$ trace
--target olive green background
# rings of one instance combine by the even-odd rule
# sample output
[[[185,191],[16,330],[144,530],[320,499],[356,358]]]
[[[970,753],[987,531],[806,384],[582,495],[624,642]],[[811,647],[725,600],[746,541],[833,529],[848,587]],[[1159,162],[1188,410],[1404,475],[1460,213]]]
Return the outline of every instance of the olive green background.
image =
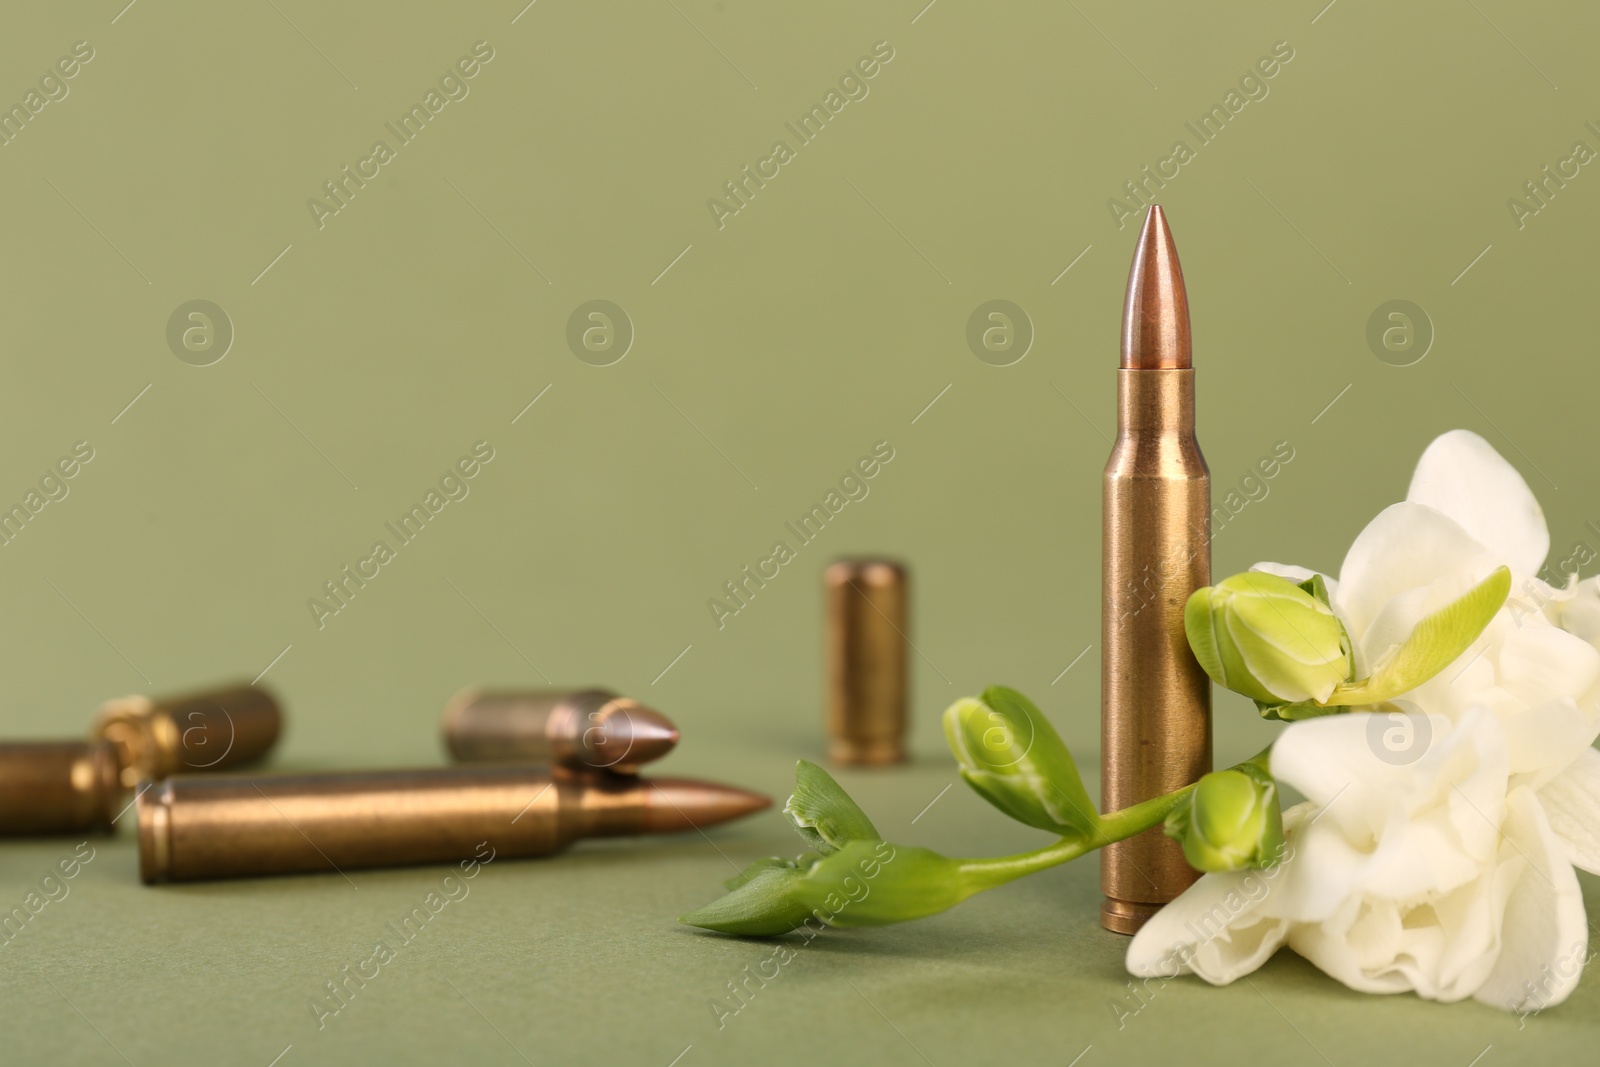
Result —
[[[0,102],[18,101],[78,40],[95,56],[1,153],[0,504],[17,502],[80,440],[95,456],[0,554],[0,727],[8,738],[77,736],[103,698],[266,674],[292,715],[276,764],[301,769],[436,763],[438,711],[463,682],[606,684],[663,708],[686,736],[662,768],[786,794],[794,758],[821,754],[821,568],[839,553],[893,553],[914,571],[914,765],[841,777],[891,839],[977,855],[1037,844],[954,782],[937,717],[949,700],[1006,681],[1043,703],[1087,768],[1096,765],[1100,474],[1112,429],[1117,326],[1135,227],[1119,228],[1105,204],[1176,141],[1281,40],[1295,55],[1162,192],[1190,284],[1202,436],[1219,499],[1281,440],[1295,457],[1216,537],[1218,574],[1267,557],[1333,569],[1366,519],[1399,497],[1425,442],[1456,425],[1479,430],[1520,467],[1546,506],[1556,545],[1597,544],[1593,258],[1600,180],[1586,165],[1520,230],[1505,202],[1600,123],[1595,11],[1577,3],[1291,4],[746,4],[697,0],[359,5],[99,0],[9,12],[0,42]],[[1592,975],[1566,1005],[1525,1021],[1484,1007],[1354,995],[1288,953],[1226,990],[1175,981],[1132,1017],[1118,938],[1098,930],[1093,861],[1026,880],[918,925],[821,937],[719,1030],[708,1002],[772,947],[686,931],[673,917],[713,897],[733,864],[798,846],[772,812],[701,837],[581,845],[558,859],[494,863],[320,1033],[307,1002],[440,882],[437,868],[144,889],[127,825],[0,958],[7,1063],[177,1063],[912,1063],[1391,1062],[1488,1065],[1592,1050],[1600,988]],[[896,452],[858,500],[719,630],[706,604],[879,440]],[[321,629],[306,604],[480,440],[496,455],[454,502]],[[495,58],[322,229],[306,205],[481,40]],[[707,205],[882,40],[894,54],[854,101],[719,230]],[[568,350],[568,316],[594,298],[623,307],[636,336],[621,362],[597,368]],[[993,298],[1024,308],[1036,336],[1021,362],[994,367],[968,350],[967,318]],[[1421,362],[1395,367],[1368,348],[1368,316],[1395,298],[1424,308],[1436,336]],[[168,316],[197,298],[219,304],[236,334],[224,359],[195,367],[168,348]],[[0,908],[12,908],[76,840],[0,847]],[[1218,762],[1244,757],[1274,734],[1240,699],[1217,700]]]

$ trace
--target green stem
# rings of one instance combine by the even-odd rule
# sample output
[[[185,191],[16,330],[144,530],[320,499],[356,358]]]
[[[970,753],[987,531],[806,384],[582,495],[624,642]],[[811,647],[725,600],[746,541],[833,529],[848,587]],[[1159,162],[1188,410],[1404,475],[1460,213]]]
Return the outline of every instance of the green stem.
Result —
[[[1094,836],[1086,838],[1064,837],[1045,847],[1006,857],[962,860],[960,869],[975,892],[994,887],[1024,876],[1068,862],[1100,848],[1133,836],[1163,822],[1169,812],[1189,796],[1195,787],[1191,785],[1181,789],[1098,818]]]
[[[1063,837],[1048,846],[1010,856],[960,860],[960,870],[974,893],[1068,862],[1103,847],[1128,838],[1162,823],[1170,812],[1189,797],[1196,785],[1191,785],[1097,818],[1095,834],[1090,838]],[[1252,764],[1269,773],[1270,745],[1250,759],[1237,764],[1236,768]]]

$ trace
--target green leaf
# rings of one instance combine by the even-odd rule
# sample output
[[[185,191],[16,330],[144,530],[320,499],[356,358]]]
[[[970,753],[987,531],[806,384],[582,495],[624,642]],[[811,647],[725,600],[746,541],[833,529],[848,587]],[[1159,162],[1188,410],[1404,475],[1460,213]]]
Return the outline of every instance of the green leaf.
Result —
[[[797,762],[796,785],[783,810],[801,837],[815,850],[825,856],[834,852],[852,840],[879,840],[880,835],[862,810],[824,769],[806,760]]]
[[[803,868],[758,863],[751,879],[718,900],[679,919],[686,924],[732,934],[771,936],[786,933],[810,922],[843,928],[886,925],[925,917],[948,909],[990,884],[965,875],[962,862],[922,848],[859,839]]]
[[[995,807],[1020,822],[1061,835],[1083,839],[1099,835],[1100,827],[1094,804],[1086,790],[1070,751],[1038,708],[1024,695],[1007,687],[995,686],[986,689],[980,698],[962,698],[947,709],[943,720],[948,743],[968,784]]]
[[[1339,685],[1324,703],[1328,706],[1342,706],[1378,704],[1417,688],[1460,657],[1477,639],[1503,605],[1509,595],[1511,578],[1509,569],[1502,566],[1468,593],[1420,621],[1405,641],[1381,660],[1365,681]]]

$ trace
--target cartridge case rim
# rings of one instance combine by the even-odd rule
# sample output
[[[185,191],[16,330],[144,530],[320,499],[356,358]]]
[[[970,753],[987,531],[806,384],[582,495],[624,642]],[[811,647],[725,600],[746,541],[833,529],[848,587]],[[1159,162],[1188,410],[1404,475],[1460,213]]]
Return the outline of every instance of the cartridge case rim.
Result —
[[[172,791],[169,781],[146,783],[136,797],[138,824],[139,861],[140,879],[147,885],[169,880],[172,863],[171,838],[171,811]]]
[[[828,758],[833,763],[849,766],[885,766],[909,761],[909,756],[899,738],[886,739],[832,739],[828,747]]]
[[[1126,900],[1107,896],[1101,903],[1101,926],[1114,933],[1133,935],[1162,908],[1165,904]]]
[[[159,779],[176,769],[169,755],[178,743],[175,725],[168,719],[154,715],[155,702],[148,696],[136,694],[107,700],[99,710],[91,728],[91,736],[105,739],[115,744],[124,787],[132,787],[145,778]]]
[[[282,709],[269,689],[252,682],[220,686],[158,699],[139,693],[106,701],[98,710],[89,730],[92,738],[109,740],[115,745],[124,788],[132,788],[143,780],[159,780],[182,770],[205,771],[248,764],[263,759],[275,744],[282,731]],[[211,724],[185,729],[175,717],[187,709],[191,720],[201,713],[200,706],[210,704],[228,724],[228,744],[222,753],[204,763],[191,763],[183,758],[187,732],[200,732],[204,744]]]

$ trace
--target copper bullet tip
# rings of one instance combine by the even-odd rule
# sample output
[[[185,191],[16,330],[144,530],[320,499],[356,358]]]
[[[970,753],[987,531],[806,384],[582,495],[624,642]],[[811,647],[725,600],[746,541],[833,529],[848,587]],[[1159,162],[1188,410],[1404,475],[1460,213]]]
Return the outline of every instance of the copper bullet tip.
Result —
[[[1141,232],[1130,271],[1125,301],[1121,343],[1121,367],[1125,369],[1189,369],[1192,365],[1190,321],[1182,270],[1166,218],[1159,205],[1151,204]]]
[[[636,772],[641,765],[660,759],[669,753],[680,739],[679,731],[665,715],[647,706],[630,702],[607,720],[604,729],[588,731],[597,735],[588,744],[593,750],[588,761],[591,765],[621,772]]]
[[[771,798],[739,788],[706,781],[676,778],[651,778],[643,782],[648,788],[647,805],[640,833],[669,833],[708,828],[771,807]]]

